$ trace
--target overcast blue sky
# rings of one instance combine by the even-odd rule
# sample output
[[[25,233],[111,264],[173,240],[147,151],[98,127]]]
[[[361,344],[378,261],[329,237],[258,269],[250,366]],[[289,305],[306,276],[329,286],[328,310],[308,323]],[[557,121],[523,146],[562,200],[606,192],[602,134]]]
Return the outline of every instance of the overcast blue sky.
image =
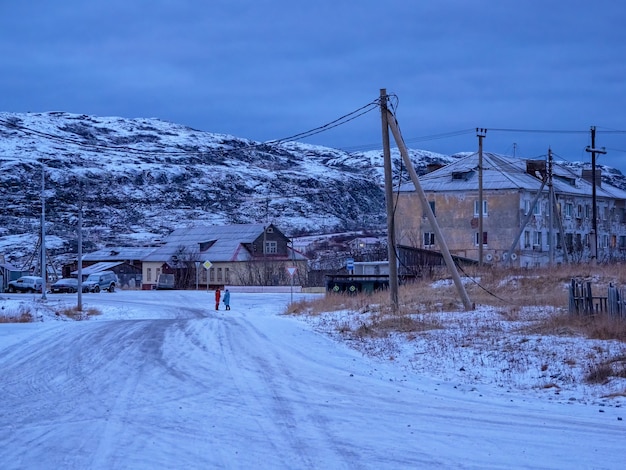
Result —
[[[476,126],[488,129],[484,150],[527,157],[545,155],[549,146],[562,160],[591,161],[584,148],[590,144],[589,127],[598,126],[596,145],[609,151],[597,161],[626,171],[626,133],[605,132],[626,130],[626,5],[621,1],[455,0],[420,1],[396,0],[318,0],[309,2],[289,0],[139,0],[77,1],[24,0],[0,2],[0,76],[2,111],[19,112],[63,111],[104,116],[155,117],[207,131],[263,141],[285,137],[321,126],[378,98],[380,87],[398,97],[397,116],[408,147],[447,153],[477,150]],[[380,114],[376,111],[303,141],[345,149],[372,149],[381,147]],[[503,132],[496,129],[581,131],[577,133]],[[423,137],[466,130],[467,134],[425,141]]]

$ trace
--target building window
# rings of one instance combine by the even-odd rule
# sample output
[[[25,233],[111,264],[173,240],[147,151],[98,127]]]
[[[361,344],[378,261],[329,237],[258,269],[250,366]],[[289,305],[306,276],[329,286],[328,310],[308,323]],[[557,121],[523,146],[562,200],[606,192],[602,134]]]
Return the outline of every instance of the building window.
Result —
[[[434,216],[435,214],[436,216],[435,207],[435,201],[429,201],[429,205]]]
[[[223,268],[219,267],[217,269],[217,282],[222,282],[222,269]]]
[[[574,238],[573,233],[566,233],[565,236],[565,244],[567,252],[570,253],[573,251],[574,245]]]
[[[541,248],[542,246],[542,232],[538,231],[536,231],[535,233],[534,231],[533,242],[533,247],[536,248]]]
[[[608,234],[604,234],[599,237],[599,248],[603,248],[603,249],[608,247],[608,243],[609,239]]]
[[[529,231],[524,231],[524,247],[525,249],[530,248],[531,244],[530,233]]]
[[[565,217],[570,218],[572,217],[573,213],[573,204],[571,203],[566,203],[565,206]]]
[[[209,273],[210,271],[210,282],[215,282],[215,268],[210,268]]]
[[[480,201],[476,200],[474,202],[474,216],[477,217],[479,216],[479,202]],[[487,200],[483,200],[483,216],[485,216],[488,214],[487,205]]]
[[[479,232],[475,232],[475,239],[474,241],[476,246],[478,246],[480,241]],[[486,246],[488,241],[487,232],[483,232],[483,246]]]
[[[435,245],[435,234],[432,232],[425,232],[424,235],[424,246],[431,246]]]
[[[585,205],[585,217],[586,219],[590,219],[591,217],[591,206],[589,205]]]
[[[224,268],[224,274],[225,282],[228,284],[230,284],[230,271],[228,267]]]
[[[576,213],[576,218],[580,219],[581,218],[583,217],[583,207],[580,203],[579,205],[578,203]]]
[[[277,252],[277,242],[275,241],[266,241],[265,244],[265,253],[268,254],[276,254]]]
[[[146,279],[148,283],[152,281],[152,268],[147,268],[147,279]]]
[[[619,237],[619,248],[622,249],[626,249],[626,236],[622,236],[624,235],[620,236]]]

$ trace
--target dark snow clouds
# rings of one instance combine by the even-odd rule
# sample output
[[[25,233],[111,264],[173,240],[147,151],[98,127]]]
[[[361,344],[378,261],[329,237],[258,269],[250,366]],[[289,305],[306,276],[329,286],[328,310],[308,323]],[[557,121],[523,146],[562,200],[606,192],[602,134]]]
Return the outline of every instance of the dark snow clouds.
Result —
[[[380,87],[398,96],[397,116],[408,146],[448,154],[477,149],[476,127],[489,129],[484,143],[486,151],[535,158],[546,154],[549,146],[561,160],[589,161],[590,126],[598,126],[596,145],[608,149],[598,162],[625,170],[622,161],[626,147],[625,121],[626,97],[622,87],[626,61],[626,31],[622,23],[624,8],[620,2],[601,0],[596,2],[484,1],[443,0],[438,2],[375,1],[343,2],[320,0],[315,2],[226,0],[213,2],[194,0],[59,2],[36,0],[28,2],[3,2],[0,6],[0,85],[3,91],[3,112],[60,111],[101,116],[156,117],[202,130],[262,141],[283,138],[323,125],[378,98]],[[329,131],[309,137],[305,142],[343,149],[368,150],[381,147],[380,116],[375,110]]]

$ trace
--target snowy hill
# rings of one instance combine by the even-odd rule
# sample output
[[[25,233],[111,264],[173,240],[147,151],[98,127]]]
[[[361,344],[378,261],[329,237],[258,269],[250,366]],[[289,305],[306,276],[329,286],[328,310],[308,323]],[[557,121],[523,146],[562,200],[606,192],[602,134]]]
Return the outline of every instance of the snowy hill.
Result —
[[[76,251],[75,235],[79,202],[83,198],[85,245],[87,250],[107,245],[143,245],[163,237],[176,228],[193,225],[274,222],[289,235],[379,228],[385,225],[382,151],[349,154],[340,150],[291,142],[271,145],[226,135],[208,133],[156,119],[126,119],[51,112],[22,114],[0,113],[0,182],[2,189],[3,210],[0,214],[0,253],[19,266],[33,254],[39,237],[42,193],[41,160],[45,163],[46,243],[53,256]],[[410,151],[416,167],[423,172],[427,163],[448,163],[450,157],[423,151]],[[396,172],[400,172],[399,158],[394,158]]]
[[[294,142],[261,143],[228,135],[209,133],[156,119],[103,117],[50,112],[24,114],[0,113],[0,181],[2,204],[0,215],[0,254],[20,268],[35,255],[41,225],[42,161],[45,165],[46,245],[59,262],[75,257],[78,207],[83,200],[85,251],[112,245],[149,245],[177,228],[197,225],[273,222],[289,236],[347,231],[385,229],[385,212],[382,150],[350,153],[335,149]],[[426,173],[429,164],[446,164],[465,154],[448,156],[421,150],[408,150],[418,174]],[[392,148],[395,184],[409,180],[397,150]],[[617,170],[603,167],[603,181],[626,188],[623,175]]]

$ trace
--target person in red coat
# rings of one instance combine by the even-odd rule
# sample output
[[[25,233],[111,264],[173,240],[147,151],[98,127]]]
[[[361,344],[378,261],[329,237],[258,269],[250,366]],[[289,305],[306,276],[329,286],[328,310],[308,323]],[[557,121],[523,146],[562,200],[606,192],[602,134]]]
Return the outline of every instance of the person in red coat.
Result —
[[[219,306],[221,293],[218,287],[215,292],[215,309],[218,310],[219,310]]]

